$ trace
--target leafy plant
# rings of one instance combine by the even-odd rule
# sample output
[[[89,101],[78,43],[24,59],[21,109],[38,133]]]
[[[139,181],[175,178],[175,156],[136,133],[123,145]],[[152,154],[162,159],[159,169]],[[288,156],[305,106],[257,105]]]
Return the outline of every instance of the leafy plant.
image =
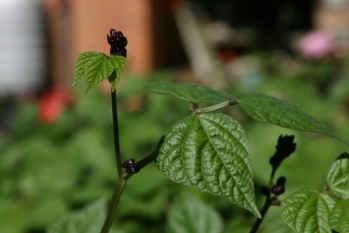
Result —
[[[274,186],[274,176],[276,170],[284,159],[294,152],[295,146],[292,136],[279,137],[277,151],[271,159],[272,171],[269,186],[262,187],[261,191],[266,197],[265,204],[260,213],[256,204],[251,162],[246,135],[241,125],[227,114],[212,112],[230,106],[240,106],[246,114],[257,120],[296,130],[323,134],[338,139],[346,144],[346,142],[313,116],[294,106],[270,96],[254,93],[247,93],[240,95],[234,95],[193,84],[151,83],[144,86],[146,90],[156,93],[171,96],[189,102],[192,106],[192,114],[171,126],[160,139],[154,151],[138,162],[131,158],[122,163],[119,139],[119,133],[116,92],[116,87],[126,63],[126,50],[127,40],[122,33],[112,29],[107,37],[108,42],[111,46],[110,55],[96,52],[85,52],[80,54],[77,61],[74,83],[86,78],[86,93],[103,80],[108,79],[111,85],[111,90],[115,154],[117,166],[118,180],[104,225],[101,232],[106,233],[110,230],[118,203],[128,179],[154,160],[158,168],[170,179],[174,181],[214,195],[222,196],[234,204],[248,210],[258,218],[250,232],[257,232],[262,219],[271,205],[281,205],[277,197],[284,192],[286,177],[280,177]],[[282,203],[282,214],[286,222],[295,230],[299,232],[307,232],[308,226],[299,228],[299,222],[295,220],[301,210],[296,203],[300,194],[302,201],[310,200],[309,213],[317,222],[317,217],[325,215],[336,229],[345,229],[341,221],[336,221],[336,215],[349,212],[340,201],[331,218],[330,211],[334,205],[334,201],[326,194],[318,194],[312,190],[306,190],[299,193],[293,194]],[[346,165],[338,164],[333,170],[329,179],[329,188],[337,197],[346,198],[348,181],[346,171],[337,174],[338,169]],[[203,204],[179,198],[176,207],[169,214],[176,220],[182,210],[190,216],[198,214],[189,206],[194,203],[201,213],[210,217],[206,218],[216,218],[211,210]],[[186,232],[198,231],[203,226],[192,222]],[[169,225],[169,232],[184,232],[175,226],[170,220]],[[77,222],[76,217],[71,217],[73,226]],[[69,226],[69,221],[64,219],[64,226]],[[76,232],[83,232],[86,230],[76,228]],[[220,224],[214,226],[219,233]],[[314,208],[314,202],[322,204]],[[66,228],[60,228],[60,232],[65,231]],[[204,229],[213,229],[209,225]],[[322,212],[317,212],[319,208]]]
[[[349,186],[349,154],[345,152],[337,158],[337,160],[333,163],[327,176],[327,181],[328,185],[322,193],[312,189],[303,189],[296,192],[286,198],[281,205],[282,212],[282,216],[287,224],[296,232],[332,232],[332,229],[338,232],[348,232],[349,228],[348,222],[349,216],[348,208]]]

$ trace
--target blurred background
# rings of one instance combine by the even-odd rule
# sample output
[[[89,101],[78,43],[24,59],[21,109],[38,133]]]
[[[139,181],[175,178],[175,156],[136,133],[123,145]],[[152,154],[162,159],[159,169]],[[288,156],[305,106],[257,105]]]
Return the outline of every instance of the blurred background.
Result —
[[[83,82],[72,88],[76,60],[79,53],[86,51],[110,52],[106,36],[112,28],[123,32],[128,40],[127,64],[118,88],[120,130],[123,159],[131,158],[140,159],[151,152],[168,127],[190,113],[190,105],[179,100],[153,95],[142,90],[142,85],[152,81],[187,82],[198,83],[233,94],[259,92],[282,99],[305,110],[325,123],[344,140],[349,141],[349,27],[349,0],[283,0],[249,1],[227,0],[135,0],[131,1],[109,0],[0,0],[0,232],[13,233],[40,233],[59,218],[103,196],[110,199],[117,177],[113,151],[111,107],[108,83],[104,82],[85,96]],[[326,175],[332,161],[348,148],[339,142],[321,135],[301,133],[254,121],[237,108],[223,110],[245,127],[250,149],[256,189],[268,182],[270,170],[268,163],[280,134],[296,135],[297,152],[283,164],[279,172],[287,177],[286,195],[305,187],[323,189],[326,184]],[[174,184],[162,175],[153,164],[130,179],[121,201],[114,226],[115,232],[165,232],[167,215],[178,190],[183,189],[216,208],[225,223],[224,232],[245,232],[253,218],[248,212],[229,204],[222,198],[208,195]],[[275,207],[267,217],[261,232],[282,232],[290,232],[282,222]],[[261,205],[262,198],[257,190],[257,202]]]

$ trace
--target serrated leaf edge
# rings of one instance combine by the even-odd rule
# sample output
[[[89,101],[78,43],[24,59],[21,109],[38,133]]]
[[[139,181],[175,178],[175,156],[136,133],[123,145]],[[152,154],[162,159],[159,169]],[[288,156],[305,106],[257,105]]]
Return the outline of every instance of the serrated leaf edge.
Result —
[[[86,76],[86,87],[85,94],[87,94],[92,88],[96,86],[105,79],[109,77],[113,71],[114,67],[111,63],[108,55],[103,54],[103,57],[91,60],[87,65]],[[104,72],[100,73],[104,70]],[[93,72],[96,71],[97,70],[97,72]]]
[[[280,127],[286,128],[299,131],[316,133],[329,136],[330,137],[334,138],[342,142],[347,145],[349,145],[349,144],[333,132],[330,128],[315,117],[304,111],[296,106],[293,105],[279,99],[266,95],[258,93],[244,93],[246,94],[238,95],[236,101],[238,102],[239,106],[243,108],[245,110],[246,114],[253,118],[254,119],[263,122],[265,122],[276,125]],[[241,103],[240,97],[248,95],[254,95],[252,94],[260,95],[266,97],[276,103],[283,104],[284,104],[283,108],[292,109],[295,113],[299,113],[303,115],[309,119],[314,123],[314,127],[316,127],[316,130],[307,130],[299,129],[281,125],[276,123],[267,121],[268,120],[254,118],[256,117],[254,116],[249,114],[240,103]],[[299,121],[299,120],[292,117],[293,116],[287,116],[294,119],[293,120],[297,122],[297,124],[305,126],[307,129],[308,125],[303,124],[303,122]],[[283,120],[282,118],[276,117],[280,122],[285,122],[286,124],[290,124],[288,122]],[[257,108],[251,106],[251,105],[245,103],[244,104],[248,105],[250,109],[255,109]],[[319,130],[318,123],[324,130],[325,131]],[[287,113],[282,113],[287,115],[289,114]],[[262,108],[258,108],[259,111]],[[268,115],[271,113],[267,113]],[[265,117],[261,117],[259,118],[263,118]],[[255,113],[258,115],[256,112]]]
[[[281,215],[287,225],[295,231],[295,232],[302,233],[304,229],[298,229],[297,226],[294,226],[292,221],[292,226],[285,217],[284,211],[285,209],[285,203],[291,199],[291,197],[293,197],[302,193],[308,196],[309,195],[305,193],[308,192],[310,192],[317,195],[317,203],[319,200],[319,198],[322,198],[327,207],[329,208],[328,215],[327,223],[330,229],[330,226],[328,222],[330,215],[332,208],[333,210],[334,203],[333,199],[328,195],[324,193],[320,193],[316,190],[312,189],[301,189],[303,190],[298,190],[298,191],[294,193],[289,196],[284,200],[283,201],[281,205],[281,211],[282,209]],[[329,206],[329,205],[325,199],[325,197],[328,199],[333,201],[333,206]],[[316,215],[317,217],[315,218],[319,219],[319,217],[323,218],[322,214],[321,213],[318,217],[317,215],[318,213],[318,208],[317,206],[317,211],[315,214],[313,213],[312,215]],[[306,202],[303,201],[303,204],[300,206],[303,206]],[[294,224],[296,224],[300,221],[296,220],[297,223]],[[298,209],[297,212],[299,212]]]
[[[151,92],[158,94],[171,96],[175,98],[183,100],[194,104],[207,103],[220,103],[217,101],[204,101],[199,99],[201,98],[197,98],[200,100],[192,100],[187,97],[187,93],[182,91],[181,88],[191,86],[192,88],[196,88],[196,90],[201,91],[204,89],[208,89],[206,90],[211,92],[210,93],[206,93],[204,97],[210,96],[214,96],[218,94],[221,94],[221,96],[225,95],[230,97],[232,98],[227,98],[224,100],[222,100],[222,102],[230,100],[235,100],[236,96],[223,92],[209,88],[209,87],[197,85],[192,83],[185,83],[177,84],[166,82],[156,82],[154,83],[144,84],[143,88]],[[165,91],[160,88],[155,90],[150,87],[154,85],[161,85],[166,86],[163,88],[172,89],[169,91]]]
[[[156,163],[160,170],[169,178],[175,182],[193,187],[201,191],[209,193],[213,195],[217,195],[222,196],[226,198],[231,202],[237,205],[250,211],[256,216],[260,218],[261,217],[258,209],[255,203],[254,193],[252,190],[252,195],[250,198],[246,198],[245,193],[238,184],[235,180],[230,170],[232,170],[227,168],[229,175],[234,181],[235,186],[234,187],[239,189],[241,194],[243,194],[244,198],[243,203],[240,203],[241,200],[235,201],[235,198],[230,198],[227,195],[225,190],[221,190],[221,194],[218,194],[212,191],[211,187],[207,184],[205,188],[199,186],[191,181],[185,173],[183,177],[176,178],[176,175],[171,173],[170,169],[168,170],[164,170],[160,167],[164,167],[162,160],[160,163]],[[205,114],[200,114],[201,117],[195,116],[191,116],[179,121],[169,128],[168,133],[166,133],[165,141],[169,137],[174,137],[177,133],[172,130],[181,124],[182,122],[190,126],[185,126],[186,130],[193,125],[193,121],[198,117],[200,122],[200,118],[204,115],[209,115],[214,114],[229,117],[223,114],[215,113],[209,113]],[[247,154],[249,161],[245,162],[246,158],[243,158],[238,155],[239,159],[243,160],[243,165],[248,167],[245,169],[250,176],[247,183],[250,183],[249,191],[251,187],[253,191],[253,180],[249,156],[247,145],[242,145],[238,138],[236,138],[236,135],[232,135],[242,146]],[[243,130],[241,126],[237,122],[230,118],[238,126],[240,130]],[[203,124],[199,122],[200,126],[205,130]],[[182,144],[182,138],[179,143],[176,147]],[[207,183],[206,178],[203,182]],[[208,137],[208,140],[211,140],[211,137]],[[225,164],[222,158],[222,164]],[[185,166],[184,165],[183,161],[181,166]],[[220,152],[216,148],[217,153]],[[246,177],[241,177],[246,180]],[[214,144],[212,141],[212,147]],[[183,167],[182,170],[186,170]],[[172,150],[173,145],[171,145]],[[169,153],[163,152],[167,154]],[[214,123],[218,124],[217,122]],[[248,203],[248,205],[245,204]]]
[[[100,56],[107,55],[102,53],[94,51],[86,51],[79,54],[77,59],[75,71],[74,80],[72,86],[73,86],[78,82],[83,79],[86,78],[86,69],[88,65],[88,64],[91,60],[98,59]],[[82,71],[82,69],[84,74],[80,77],[78,77],[80,71],[81,73]]]

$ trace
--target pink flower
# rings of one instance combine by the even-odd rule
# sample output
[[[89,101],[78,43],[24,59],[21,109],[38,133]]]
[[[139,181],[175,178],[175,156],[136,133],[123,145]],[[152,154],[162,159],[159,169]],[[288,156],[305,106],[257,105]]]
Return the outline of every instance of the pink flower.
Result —
[[[302,56],[309,59],[318,59],[324,57],[332,52],[334,44],[334,40],[329,34],[322,32],[318,31],[316,32],[312,32],[307,34],[299,40],[299,50]]]

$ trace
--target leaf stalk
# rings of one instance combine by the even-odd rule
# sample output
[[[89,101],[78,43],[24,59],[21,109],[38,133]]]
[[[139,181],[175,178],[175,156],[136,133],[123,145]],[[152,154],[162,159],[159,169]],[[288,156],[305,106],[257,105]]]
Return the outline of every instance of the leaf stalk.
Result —
[[[218,104],[217,104],[210,106],[207,107],[194,109],[195,114],[199,114],[209,112],[231,105],[237,105],[238,103],[238,102],[234,100],[234,101],[229,100]]]
[[[261,213],[261,218],[257,218],[257,219],[250,231],[250,233],[256,233],[258,230],[268,210],[272,203],[270,196],[271,195],[267,196],[266,195],[266,199],[263,207],[260,213]]]

